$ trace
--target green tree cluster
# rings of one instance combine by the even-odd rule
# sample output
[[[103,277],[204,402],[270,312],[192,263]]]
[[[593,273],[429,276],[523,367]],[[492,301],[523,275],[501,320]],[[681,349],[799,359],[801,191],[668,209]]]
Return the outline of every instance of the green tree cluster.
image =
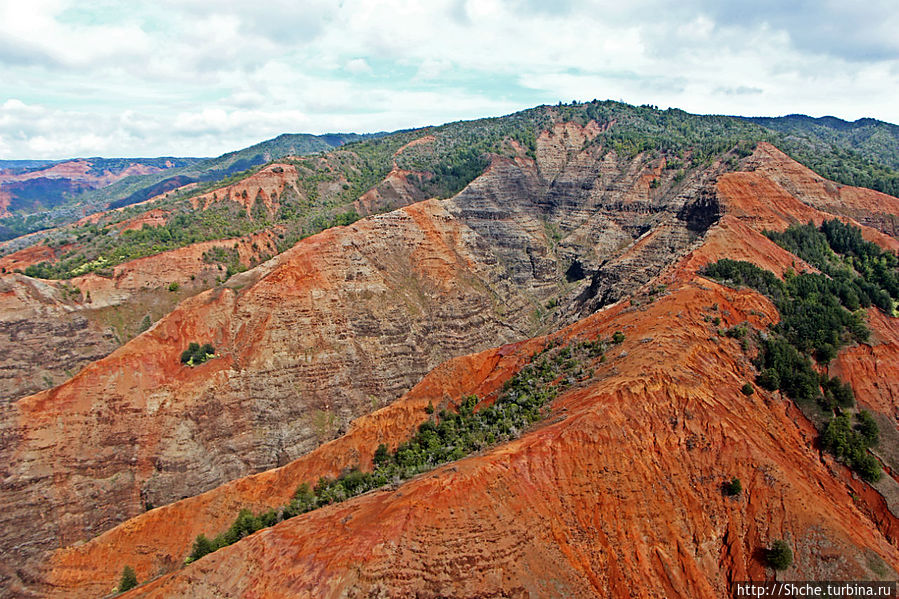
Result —
[[[828,291],[839,297],[839,302],[850,310],[873,305],[892,315],[894,307],[893,301],[899,299],[899,258],[862,238],[860,229],[834,219],[823,222],[818,229],[811,223],[804,225],[793,225],[783,232],[765,232],[769,238],[814,266],[826,275]]]
[[[550,342],[539,352],[532,356],[530,362],[504,384],[495,401],[489,405],[473,395],[464,398],[456,412],[441,410],[437,416],[422,423],[414,435],[391,452],[386,445],[380,444],[373,453],[373,469],[366,473],[354,467],[335,478],[321,477],[312,488],[307,482],[299,486],[290,502],[278,510],[270,510],[256,516],[244,509],[229,529],[211,539],[202,534],[197,537],[187,560],[193,561],[262,528],[329,504],[341,502],[349,498],[385,485],[402,481],[444,463],[456,460],[497,443],[518,437],[525,429],[543,416],[545,406],[565,388],[592,375],[591,371],[585,369],[585,361],[602,357],[611,342],[598,339],[590,341],[575,341],[563,346]]]
[[[215,348],[209,343],[201,345],[196,342],[191,342],[188,347],[181,355],[180,359],[181,363],[190,366],[198,365],[206,361],[215,356]]]
[[[850,312],[856,301],[866,302],[876,291],[885,294],[892,312],[891,282],[897,263],[895,257],[861,239],[859,230],[835,221],[827,221],[818,229],[811,225],[792,227],[782,234],[768,234],[771,238],[826,273],[789,273],[782,282],[773,274],[747,262],[722,260],[706,267],[703,274],[730,284],[750,286],[771,297],[781,314],[781,320],[769,334],[758,339],[759,352],[754,361],[759,373],[756,382],[767,390],[779,390],[796,402],[816,402],[823,410],[835,414],[822,431],[822,446],[838,458],[843,460],[866,480],[875,481],[881,476],[880,464],[867,450],[877,442],[877,424],[869,415],[860,416],[860,430],[853,429],[842,410],[854,406],[854,395],[849,384],[814,370],[811,357],[824,364],[834,358],[839,348],[853,341],[864,341],[869,336],[862,312]],[[880,271],[871,264],[884,265]]]
[[[848,415],[844,413],[837,415],[829,421],[824,430],[821,440],[824,448],[838,458],[844,461],[866,481],[875,482],[881,478],[882,474],[880,466],[875,457],[868,452],[869,448],[875,446],[878,441],[878,429],[876,423],[867,411],[861,411],[856,414],[857,424],[853,427]]]
[[[273,509],[254,516],[250,510],[242,509],[233,524],[224,532],[211,539],[202,534],[197,537],[187,561],[191,562],[228,545],[232,544],[245,537],[259,530],[273,525],[279,521],[279,514]]]

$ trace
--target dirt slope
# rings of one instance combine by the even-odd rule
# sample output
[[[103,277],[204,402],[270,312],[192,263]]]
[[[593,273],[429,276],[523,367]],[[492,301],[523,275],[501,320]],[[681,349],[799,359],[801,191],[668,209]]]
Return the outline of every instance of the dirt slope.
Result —
[[[799,264],[758,232],[826,217],[763,171],[724,174],[712,167],[678,184],[650,159],[622,160],[587,144],[593,131],[568,124],[540,136],[536,160],[497,158],[487,173],[451,200],[422,202],[309,238],[268,263],[188,300],[146,333],[55,389],[20,400],[3,412],[2,545],[10,556],[0,568],[12,592],[92,597],[109,589],[125,564],[134,565],[142,581],[179,566],[195,534],[223,529],[239,508],[282,504],[299,482],[367,462],[378,441],[400,442],[423,417],[422,405],[457,399],[463,392],[489,393],[520,366],[540,340],[450,361],[395,403],[369,417],[357,418],[401,394],[441,361],[466,349],[487,348],[572,321],[633,293],[643,284],[668,284],[667,296],[614,305],[573,325],[561,335],[626,332],[627,340],[590,383],[557,399],[548,423],[517,441],[408,483],[396,491],[376,493],[281,524],[143,588],[163,595],[290,596],[424,592],[425,596],[600,594],[643,588],[662,595],[720,596],[730,581],[763,573],[757,550],[774,538],[788,538],[797,552],[798,577],[867,578],[880,561],[896,570],[895,521],[885,499],[811,448],[813,430],[791,406],[762,392],[746,398],[738,388],[753,376],[748,360],[733,340],[719,339],[705,317],[717,311],[728,325],[748,320],[763,327],[774,315],[772,306],[758,294],[727,290],[693,275],[697,267],[723,256],[751,260],[780,273]],[[218,357],[194,370],[180,366],[177,356],[190,340],[214,343]],[[740,502],[721,497],[720,483],[738,475],[748,488]],[[162,503],[214,489],[139,516],[144,502]],[[868,228],[865,234],[890,248],[896,240]],[[763,147],[747,163],[764,164],[772,154]],[[863,406],[886,401],[859,393]],[[287,466],[248,478],[240,476],[283,464]],[[47,562],[46,550],[68,546]],[[656,176],[668,176],[659,188],[648,184]],[[576,262],[585,275],[567,278]],[[550,297],[561,307],[544,313]]]
[[[733,339],[710,341],[715,329],[703,317],[720,314],[726,326],[748,321],[764,327],[776,314],[769,302],[751,291],[734,291],[681,271],[672,274],[668,294],[643,307],[618,304],[558,334],[591,339],[621,329],[628,338],[597,367],[594,380],[557,398],[546,422],[519,440],[421,476],[393,490],[376,492],[284,522],[136,590],[130,597],[194,596],[290,597],[347,596],[653,596],[721,597],[733,581],[766,576],[758,551],[776,538],[787,538],[797,555],[788,578],[876,578],[871,568],[882,560],[888,570],[899,568],[899,552],[891,543],[898,521],[874,500],[848,493],[846,470],[810,447],[811,429],[789,403],[760,392],[747,398],[738,389],[752,374],[747,358]],[[142,580],[156,575],[169,551],[172,565],[188,550],[191,532],[223,529],[237,505],[266,506],[283,502],[296,484],[359,462],[366,467],[377,441],[400,442],[409,432],[410,413],[423,421],[425,402],[470,391],[488,394],[543,343],[538,340],[456,360],[437,371],[395,404],[359,421],[348,435],[279,470],[254,477],[144,515],[86,545],[57,553],[51,576],[57,592],[71,596],[101,591],[100,578],[113,583],[125,562],[135,565]],[[723,496],[720,483],[732,476],[740,477],[746,489],[738,500]]]

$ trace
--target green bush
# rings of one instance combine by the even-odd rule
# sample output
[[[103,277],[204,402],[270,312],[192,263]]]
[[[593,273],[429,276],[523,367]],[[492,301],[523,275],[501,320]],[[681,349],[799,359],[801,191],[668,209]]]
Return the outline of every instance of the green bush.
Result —
[[[727,481],[722,485],[722,489],[725,495],[730,496],[735,496],[739,495],[742,491],[742,485],[740,480],[736,476],[729,481]]]
[[[766,552],[766,558],[768,565],[777,570],[785,570],[793,563],[793,552],[787,543],[782,540],[776,540]]]
[[[138,585],[138,581],[135,572],[131,566],[126,565],[123,570],[121,578],[117,588],[119,593],[132,589]]]
[[[879,433],[875,420],[866,412],[861,412],[856,417],[859,423],[853,429],[848,415],[844,413],[834,417],[827,424],[821,436],[822,446],[840,460],[844,461],[866,481],[875,482],[881,478],[882,472],[879,463],[867,450],[878,442]]]
[[[756,377],[756,382],[765,389],[771,391],[779,390],[780,385],[780,377],[777,369],[773,368],[766,368]]]
[[[612,339],[612,343],[618,344],[622,343],[625,339],[625,335],[621,331],[617,331],[613,334]]]
[[[373,464],[377,467],[388,464],[391,458],[389,451],[386,445],[382,443],[383,444],[379,444],[374,453],[373,458]]]
[[[748,331],[748,327],[745,325],[740,325],[738,326],[730,327],[725,333],[727,337],[738,339],[743,339],[746,335]]]
[[[869,412],[862,410],[856,414],[857,423],[855,427],[856,431],[860,434],[866,446],[871,447],[876,446],[879,441],[879,434],[878,425]]]
[[[749,396],[753,394],[754,394],[754,388],[751,384],[747,382],[741,387],[741,391],[745,396]]]
[[[186,350],[181,354],[180,359],[181,363],[191,366],[200,364],[214,357],[215,353],[214,347],[208,343],[201,345],[195,342],[191,342]]]
[[[189,556],[190,561],[194,561],[212,552],[216,549],[213,544],[204,534],[200,534],[195,539],[192,550]]]

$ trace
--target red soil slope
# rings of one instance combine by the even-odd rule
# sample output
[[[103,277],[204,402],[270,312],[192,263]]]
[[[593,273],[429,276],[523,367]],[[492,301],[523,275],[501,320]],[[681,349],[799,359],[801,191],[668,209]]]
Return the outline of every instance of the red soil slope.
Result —
[[[768,301],[751,291],[734,291],[683,273],[667,295],[637,310],[621,304],[578,323],[557,336],[591,338],[623,329],[628,339],[597,367],[593,382],[560,395],[545,423],[518,440],[419,477],[393,490],[379,491],[284,522],[132,592],[135,597],[212,596],[275,597],[360,596],[605,596],[610,595],[721,597],[735,580],[766,577],[758,552],[775,538],[787,538],[797,556],[788,578],[870,578],[872,559],[881,559],[894,571],[899,565],[899,551],[890,543],[899,523],[875,501],[847,493],[845,470],[810,447],[811,430],[789,404],[760,391],[747,398],[738,389],[753,376],[747,359],[734,340],[711,340],[715,329],[703,317],[721,314],[724,327],[746,321],[764,327],[776,314]],[[408,436],[413,423],[427,418],[422,407],[465,390],[488,394],[540,345],[540,340],[456,360],[435,372],[397,403],[357,422],[350,434],[287,466],[148,513],[84,545],[58,553],[52,565],[50,595],[87,596],[110,588],[124,564],[134,564],[141,580],[177,563],[187,553],[193,533],[221,531],[241,505],[260,507],[284,502],[297,484],[360,462],[366,468],[377,441],[395,444]],[[731,476],[740,476],[746,490],[738,500],[722,496],[720,484]],[[879,525],[868,514],[877,511]]]
[[[899,199],[877,191],[838,184],[827,180],[799,163],[794,161],[771,144],[761,143],[757,149],[749,166],[761,174],[777,183],[798,199],[817,209],[836,215],[846,216],[893,237],[899,237]]]
[[[888,317],[878,310],[871,308],[868,313],[868,321],[871,332],[871,338],[868,343],[848,348],[840,353],[831,369],[831,375],[837,375],[851,383],[859,400],[866,408],[890,416],[894,424],[899,422],[899,318]]]
[[[758,231],[826,217],[759,170],[722,176],[716,192],[725,215],[691,254],[661,277],[668,292],[648,304],[616,303],[553,336],[591,338],[623,330],[627,340],[595,366],[595,378],[556,399],[551,416],[520,439],[407,482],[284,522],[133,591],[131,596],[522,596],[725,596],[735,580],[768,577],[758,552],[775,538],[787,539],[797,556],[787,578],[844,579],[896,578],[898,524],[885,498],[813,448],[814,430],[792,405],[759,389],[747,398],[738,389],[755,376],[748,357],[734,340],[719,337],[710,317],[721,317],[721,328],[748,321],[762,329],[776,317],[772,304],[755,292],[731,290],[696,276],[696,268],[722,257],[749,260],[780,273],[803,265],[760,235]],[[95,479],[100,463],[133,458],[138,477],[152,475],[158,442],[189,420],[248,422],[241,404],[229,401],[198,411],[185,404],[202,397],[206,385],[222,398],[242,370],[268,363],[274,376],[286,357],[269,353],[290,344],[274,333],[295,328],[272,325],[279,309],[297,311],[297,294],[308,288],[311,305],[334,304],[326,314],[344,314],[351,305],[339,293],[361,273],[333,253],[351,242],[340,230],[326,232],[276,260],[260,283],[238,294],[226,290],[194,298],[145,335],[66,387],[20,402],[29,442],[17,455],[18,468],[38,470],[37,454],[51,451],[61,470],[75,472],[77,442],[61,447],[55,435],[60,422],[90,435],[90,422],[113,418],[116,413],[147,414],[147,426],[112,432],[139,438],[140,455],[113,455],[120,442],[94,441],[108,453],[87,466]],[[49,561],[31,564],[24,575],[43,596],[86,597],[106,593],[129,564],[143,581],[179,567],[195,535],[223,530],[242,506],[257,509],[284,503],[298,484],[356,465],[368,467],[377,442],[401,443],[425,417],[424,405],[453,403],[464,393],[490,394],[544,342],[539,339],[449,361],[391,406],[355,421],[348,433],[281,468],[234,481],[203,494],[142,514],[87,542],[60,550]],[[356,223],[375,239],[416,231],[410,255],[378,251],[386,269],[411,262],[420,281],[444,293],[471,292],[462,273],[474,263],[462,250],[465,238],[436,202],[425,202],[386,217]],[[84,534],[85,506],[77,475],[52,486],[60,538],[65,545]],[[188,371],[176,366],[176,339],[208,337],[224,349],[223,357]],[[309,333],[321,355],[341,353],[330,345],[342,337],[339,321],[329,335]],[[746,491],[737,499],[723,497],[720,484],[734,475],[742,480]],[[862,405],[887,405],[882,387],[858,391]],[[557,131],[539,143],[546,148],[566,134],[576,146],[583,131]],[[122,502],[131,507],[138,501],[136,484],[117,487]],[[269,308],[237,320],[241,304]],[[239,445],[251,430],[221,430]],[[867,229],[866,234],[889,248],[895,240]],[[554,170],[553,155],[544,157],[540,169]],[[191,451],[189,431],[177,451]],[[753,157],[759,165],[771,157],[762,150]],[[131,390],[124,395],[104,396],[102,390]],[[883,332],[876,339],[893,348],[894,342]],[[378,286],[367,276],[361,280],[376,294]],[[655,232],[633,246],[647,245]]]
[[[36,537],[57,539],[68,546],[141,512],[143,502],[165,503],[302,454],[335,435],[345,418],[372,410],[372,398],[380,402],[413,385],[420,373],[442,362],[452,346],[489,346],[488,340],[521,336],[513,327],[530,323],[530,305],[524,291],[498,289],[494,270],[478,252],[482,245],[439,204],[436,200],[310,237],[264,266],[231,279],[228,285],[190,298],[150,330],[60,386],[17,401],[3,420],[10,443],[2,448],[9,475],[3,480],[4,520],[11,521],[35,510],[53,515],[28,528]],[[113,279],[87,278],[76,282],[99,303],[117,291],[100,285],[141,286],[140,269]],[[197,368],[183,367],[178,358],[188,341],[212,342],[219,357]],[[492,306],[497,296],[516,311],[500,318]],[[318,431],[318,414],[339,418],[332,428]],[[12,528],[3,527],[9,543],[18,535]]]
[[[54,260],[58,255],[67,251],[66,247],[56,250],[44,245],[34,245],[6,256],[0,256],[0,269],[5,269],[4,272],[12,272],[16,270],[25,270],[27,267],[41,262]]]
[[[668,285],[667,292],[649,304],[616,304],[552,336],[564,339],[604,337],[623,330],[627,340],[594,365],[595,378],[557,398],[549,417],[520,439],[413,479],[397,488],[375,492],[289,520],[132,591],[132,597],[213,596],[272,597],[362,596],[726,596],[736,580],[769,578],[760,550],[779,537],[787,540],[795,552],[795,563],[783,576],[789,579],[893,579],[899,566],[899,520],[889,511],[887,499],[814,447],[815,430],[788,401],[759,389],[748,398],[738,390],[755,375],[747,355],[734,340],[718,337],[710,318],[721,317],[720,329],[746,322],[763,329],[777,317],[773,305],[754,291],[729,289],[695,275],[700,266],[723,257],[750,261],[778,273],[808,267],[758,232],[828,216],[802,203],[780,185],[751,172],[722,176],[717,192],[726,214],[697,248],[658,280]],[[124,565],[132,565],[144,581],[179,566],[196,534],[223,531],[242,506],[258,510],[285,503],[298,484],[354,466],[370,467],[372,451],[380,441],[396,446],[426,417],[423,406],[453,403],[465,392],[489,396],[545,342],[537,339],[449,361],[389,407],[355,421],[348,433],[284,467],[233,482],[206,493],[144,514],[82,545],[59,551],[43,569],[44,590],[51,596],[91,596],[111,589]],[[844,350],[837,363],[850,378],[868,376],[856,389],[860,404],[895,411],[896,390],[890,382],[899,342],[894,319],[872,313],[873,342]],[[722,496],[721,483],[735,475],[743,481],[745,492],[737,499]],[[890,248],[891,238],[869,230],[865,232]]]

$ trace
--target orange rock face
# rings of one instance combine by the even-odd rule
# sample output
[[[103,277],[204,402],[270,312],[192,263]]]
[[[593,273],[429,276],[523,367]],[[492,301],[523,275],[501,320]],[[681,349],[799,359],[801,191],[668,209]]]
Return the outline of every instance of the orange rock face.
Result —
[[[420,476],[395,489],[375,492],[283,522],[131,592],[134,597],[213,596],[280,597],[357,596],[628,596],[634,588],[648,596],[718,597],[728,595],[733,581],[766,576],[757,552],[776,538],[787,538],[797,555],[790,578],[867,578],[873,554],[894,570],[899,566],[899,552],[866,513],[872,507],[845,491],[846,472],[811,448],[808,427],[788,404],[760,392],[747,398],[738,389],[752,375],[748,360],[734,340],[708,341],[713,328],[704,318],[715,303],[727,326],[746,321],[763,327],[777,314],[767,300],[750,291],[735,291],[691,277],[645,308],[635,309],[621,303],[558,333],[560,338],[588,338],[622,329],[628,338],[596,366],[595,379],[558,397],[547,420],[518,440]],[[537,340],[449,362],[390,407],[363,419],[345,436],[280,469],[243,480],[136,518],[83,546],[59,552],[51,564],[49,595],[88,596],[103,589],[98,579],[113,580],[126,562],[135,566],[142,581],[177,562],[187,553],[193,533],[221,531],[239,506],[259,508],[285,502],[295,485],[355,464],[367,467],[377,442],[398,443],[425,417],[425,403],[465,392],[489,394],[543,344]],[[734,475],[743,481],[745,492],[737,499],[723,496],[720,484]],[[894,527],[894,517],[880,513]]]
[[[813,207],[831,214],[848,217],[894,238],[899,237],[899,199],[877,191],[838,184],[824,179],[806,167],[792,160],[782,152],[770,144],[764,143],[759,146],[749,166],[781,186],[801,201]]]
[[[47,517],[27,531],[34,548],[0,565],[13,593],[86,598],[110,592],[126,564],[146,583],[127,596],[356,597],[383,596],[729,596],[735,581],[771,577],[760,556],[773,539],[786,539],[796,556],[787,579],[894,579],[899,569],[899,523],[891,510],[896,481],[890,476],[874,490],[814,446],[815,430],[792,404],[759,388],[748,397],[739,389],[755,376],[750,357],[735,340],[718,336],[714,316],[726,327],[748,322],[762,330],[778,318],[772,303],[754,291],[729,289],[696,274],[703,265],[723,257],[750,261],[779,274],[806,266],[759,233],[829,216],[805,172],[786,164],[783,177],[772,165],[785,158],[764,146],[746,162],[755,171],[724,174],[714,167],[677,185],[656,161],[602,155],[587,143],[598,131],[569,124],[540,136],[536,158],[494,159],[488,172],[451,200],[429,200],[308,238],[287,252],[217,288],[190,298],[144,334],[57,388],[22,399],[5,410],[0,490],[3,547],[19,548],[12,524]],[[591,365],[594,375],[556,398],[547,418],[517,439],[393,487],[293,518],[183,567],[193,537],[223,531],[242,507],[258,510],[286,503],[297,485],[356,466],[369,469],[376,444],[398,445],[426,418],[425,405],[452,406],[467,392],[488,398],[546,342],[545,337],[519,341],[552,324],[569,325],[550,336],[559,340],[604,338],[623,330],[626,340]],[[890,376],[898,345],[894,319],[874,315],[872,343],[843,351],[837,363],[850,378]],[[213,342],[218,357],[195,368],[181,367],[177,355],[192,340]],[[878,384],[858,391],[862,405],[894,410],[895,390]],[[562,311],[543,323],[530,316],[550,298],[561,298]],[[668,286],[649,301],[614,301],[657,282]],[[737,499],[723,496],[721,484],[736,475],[745,489]],[[559,284],[574,260],[593,274]],[[865,234],[890,248],[895,239],[868,228]],[[493,348],[445,361],[460,347]],[[141,514],[141,501],[165,502],[185,498]],[[869,350],[888,363],[872,373]]]
[[[858,399],[867,407],[881,413],[890,415],[894,422],[899,422],[899,319],[889,317],[873,308],[868,311],[868,323],[871,330],[871,338],[870,343],[848,348],[839,354],[831,372],[851,383]]]
[[[229,200],[243,205],[249,214],[258,202],[270,213],[278,208],[277,198],[289,188],[295,193],[304,197],[303,191],[296,187],[297,173],[296,167],[290,164],[272,163],[250,176],[238,182],[205,194],[190,199],[194,209],[207,208],[214,202]]]
[[[53,261],[58,253],[51,248],[43,245],[34,245],[9,255],[0,257],[0,269],[4,269],[3,272],[12,272],[16,270],[24,270],[29,266],[46,261]]]
[[[121,232],[132,230],[138,230],[145,226],[152,227],[163,226],[167,221],[168,213],[160,209],[152,209],[132,219],[124,221],[112,226],[117,230]]]
[[[70,378],[88,364],[100,359],[140,332],[145,318],[155,321],[167,313],[183,298],[214,286],[226,277],[225,267],[204,261],[204,254],[215,248],[236,249],[241,263],[249,267],[275,252],[276,235],[271,231],[265,231],[244,238],[200,243],[121,264],[112,268],[110,276],[84,275],[65,281],[45,281],[12,274],[0,275],[0,292],[4,298],[0,314],[0,401],[21,397],[56,385]],[[36,245],[1,259],[8,271],[26,268],[28,264],[42,262],[66,251],[65,247],[56,251],[41,245]],[[173,283],[181,287],[176,292],[168,289]]]

